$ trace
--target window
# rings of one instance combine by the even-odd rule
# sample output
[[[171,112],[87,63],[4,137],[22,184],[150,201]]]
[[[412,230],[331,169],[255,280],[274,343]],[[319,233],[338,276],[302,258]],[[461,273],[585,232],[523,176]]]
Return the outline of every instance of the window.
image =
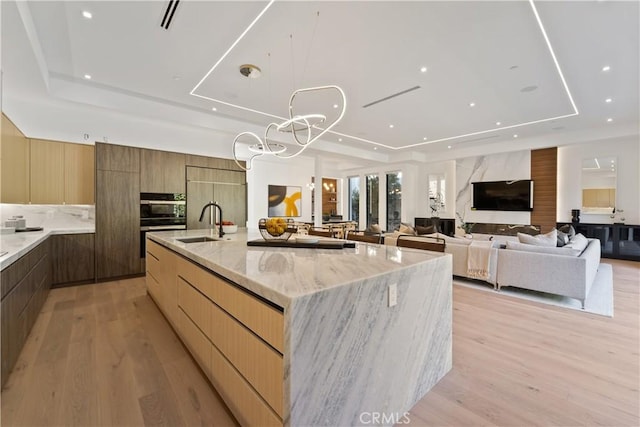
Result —
[[[366,178],[366,210],[367,220],[366,224],[368,228],[373,224],[379,224],[379,179],[378,175],[368,175]]]
[[[391,172],[386,174],[387,194],[386,206],[387,208],[387,219],[386,230],[391,231],[399,228],[401,220],[402,179],[402,172]]]
[[[359,213],[360,191],[360,180],[358,176],[354,177],[348,177],[348,190],[349,194],[348,203],[348,220],[359,222]]]

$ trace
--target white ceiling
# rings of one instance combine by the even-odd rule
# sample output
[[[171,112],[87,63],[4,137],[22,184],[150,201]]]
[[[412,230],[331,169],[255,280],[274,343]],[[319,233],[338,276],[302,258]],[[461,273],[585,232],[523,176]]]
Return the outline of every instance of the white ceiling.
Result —
[[[526,141],[549,137],[553,145],[577,131],[638,133],[639,114],[639,2],[561,1],[531,3],[527,1],[297,2],[265,2],[181,1],[168,31],[159,26],[169,1],[118,2],[114,1],[44,1],[19,4],[22,29],[14,23],[2,26],[3,85],[11,97],[32,96],[35,74],[18,60],[26,42],[18,40],[18,31],[33,32],[29,45],[41,60],[41,74],[51,96],[108,108],[118,108],[95,91],[147,100],[184,110],[184,117],[195,113],[236,120],[228,132],[248,130],[241,125],[264,127],[276,117],[286,117],[290,93],[297,88],[331,84],[342,86],[348,98],[345,119],[314,148],[320,151],[340,153],[341,147],[367,152],[373,150],[403,159],[471,146],[478,148],[500,141],[510,141],[525,149]],[[332,99],[319,98],[299,105],[304,112],[335,114]],[[260,79],[249,79],[238,73],[239,65],[252,63],[263,69]],[[366,104],[415,87],[420,88],[365,108]],[[263,10],[263,14],[240,40],[240,36]],[[86,9],[94,15],[91,20],[81,17]]]

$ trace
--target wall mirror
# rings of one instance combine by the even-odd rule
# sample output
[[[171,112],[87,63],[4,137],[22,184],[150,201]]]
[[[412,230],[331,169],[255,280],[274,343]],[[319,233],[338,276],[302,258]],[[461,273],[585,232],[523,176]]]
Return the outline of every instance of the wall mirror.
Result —
[[[612,214],[616,205],[616,187],[618,162],[616,157],[598,157],[583,158],[582,165],[582,178],[581,182],[582,194],[582,213]]]

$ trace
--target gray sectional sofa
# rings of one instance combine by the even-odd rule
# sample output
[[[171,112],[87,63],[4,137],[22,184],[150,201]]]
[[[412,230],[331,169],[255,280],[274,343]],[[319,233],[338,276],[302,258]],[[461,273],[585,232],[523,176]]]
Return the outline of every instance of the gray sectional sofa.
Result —
[[[485,281],[493,285],[498,290],[508,286],[565,296],[579,300],[583,307],[596,275],[600,261],[600,242],[596,239],[586,239],[586,249],[545,247],[519,243],[515,236],[495,236],[494,243],[490,250],[489,263],[489,276]],[[445,253],[451,254],[453,259],[453,276],[473,278],[468,271],[469,239],[445,237]],[[396,245],[397,232],[395,235],[389,234],[385,236],[385,244]],[[491,236],[476,236],[487,240]]]

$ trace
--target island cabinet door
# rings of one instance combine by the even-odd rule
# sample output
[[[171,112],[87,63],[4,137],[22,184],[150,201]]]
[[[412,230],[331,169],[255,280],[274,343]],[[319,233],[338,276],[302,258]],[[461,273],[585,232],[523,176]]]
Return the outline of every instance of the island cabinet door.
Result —
[[[283,409],[283,385],[284,381],[282,348],[283,312],[256,297],[179,256],[176,263],[180,320],[179,333],[205,371],[220,394],[242,425],[282,425]],[[279,327],[279,334],[274,331]]]
[[[179,321],[178,311],[177,294],[177,276],[175,270],[176,254],[159,244],[149,239],[146,239],[146,279],[148,291],[171,324],[176,328]]]

